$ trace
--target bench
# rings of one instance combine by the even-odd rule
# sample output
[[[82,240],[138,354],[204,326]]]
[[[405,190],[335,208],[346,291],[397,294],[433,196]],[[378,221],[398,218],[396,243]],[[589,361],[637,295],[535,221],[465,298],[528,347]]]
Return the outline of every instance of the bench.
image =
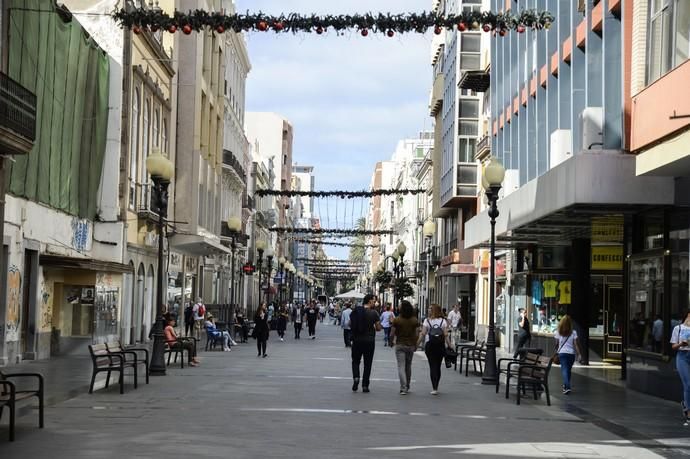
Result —
[[[14,442],[15,434],[15,425],[16,403],[34,397],[38,398],[39,406],[39,428],[44,428],[44,379],[42,375],[38,373],[4,373],[0,370],[0,420],[6,406],[9,410],[9,440]],[[30,388],[17,388],[17,382],[13,381],[16,378],[31,378],[37,381],[38,386]]]
[[[520,405],[521,392],[525,392],[528,387],[532,389],[535,401],[538,399],[537,392],[543,390],[546,395],[547,406],[551,406],[548,382],[549,373],[552,367],[553,359],[545,356],[538,356],[535,364],[520,364],[518,369],[517,380],[517,404]]]
[[[469,349],[466,354],[465,359],[465,376],[468,377],[469,373],[469,365],[472,361],[474,373],[477,374],[477,363],[479,366],[479,374],[483,374],[483,365],[485,361],[487,348],[485,343],[482,343],[481,346]]]
[[[123,354],[109,352],[107,348],[106,344],[96,344],[88,346],[93,366],[91,381],[89,390],[89,394],[92,394],[96,376],[98,373],[107,372],[105,388],[109,387],[110,377],[113,371],[119,372],[118,382],[120,387],[120,394],[124,394],[124,372],[125,368],[132,368],[134,372],[134,387],[137,388],[137,365],[133,361],[125,362],[125,358]]]
[[[214,336],[213,332],[206,328],[206,342],[204,350],[207,351],[210,349],[215,350],[217,344],[221,344],[221,349],[223,342],[223,333],[221,330],[217,330],[220,334],[220,336]]]
[[[106,347],[109,352],[114,353],[122,354],[126,364],[130,362],[135,365],[144,365],[146,384],[149,384],[149,352],[147,348],[131,347],[127,347],[123,348],[119,340],[106,343]],[[143,358],[140,358],[139,352],[144,354]]]
[[[459,359],[459,370],[462,374],[462,365],[463,361],[467,356],[469,352],[474,349],[481,348],[485,342],[478,339],[473,343],[456,344],[455,350],[458,355]],[[457,370],[458,364],[457,360],[455,365],[454,370]]]
[[[517,372],[520,364],[536,364],[539,356],[543,353],[543,349],[532,349],[528,350],[519,350],[518,358],[503,358],[498,360],[497,365],[498,377],[496,381],[496,393],[499,393],[500,378],[501,374],[506,374],[506,393],[505,397],[509,399],[510,378],[517,376]]]
[[[190,350],[186,349],[182,346],[173,349],[166,342],[164,353],[168,353],[167,365],[170,366],[171,357],[174,355],[173,363],[177,362],[178,355],[180,356],[181,364],[181,368],[184,368],[184,353],[186,350],[189,355]],[[197,346],[199,339],[192,337],[178,337],[177,340],[178,343],[182,343],[192,341],[195,347]]]

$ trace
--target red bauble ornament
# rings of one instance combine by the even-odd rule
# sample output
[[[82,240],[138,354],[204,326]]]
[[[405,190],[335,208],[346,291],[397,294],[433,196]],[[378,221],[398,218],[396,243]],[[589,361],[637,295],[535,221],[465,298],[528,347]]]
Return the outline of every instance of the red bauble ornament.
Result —
[[[460,22],[458,25],[458,31],[463,32],[467,30],[467,27],[465,23],[464,22]]]
[[[135,34],[139,35],[141,32],[141,28],[138,26],[136,25],[132,27],[132,32]]]
[[[484,32],[488,32],[491,31],[491,26],[488,24],[484,24],[482,28]]]
[[[220,25],[216,27],[216,32],[220,34],[223,34],[225,32],[225,28],[221,25]]]
[[[434,32],[436,35],[440,35],[442,32],[442,31],[441,27],[437,26],[436,26],[434,30]]]
[[[177,31],[177,27],[174,25],[170,25],[167,30],[168,30],[168,32],[173,34]]]
[[[284,24],[281,22],[276,22],[274,25],[274,29],[277,31],[282,31],[284,28]]]
[[[520,33],[524,33],[526,29],[524,25],[518,25],[516,29],[517,32]]]
[[[182,32],[187,35],[191,34],[192,30],[193,30],[191,26],[189,24],[185,24],[182,29]]]
[[[393,37],[395,34],[396,33],[392,30],[388,30],[387,32],[387,36],[389,37]]]
[[[324,30],[321,26],[320,26],[316,28],[316,33],[320,35],[323,34]]]
[[[368,29],[363,29],[361,30],[361,34],[363,37],[367,37],[369,33]]]
[[[264,21],[260,21],[257,25],[258,30],[262,31],[266,31],[268,28],[268,24]]]

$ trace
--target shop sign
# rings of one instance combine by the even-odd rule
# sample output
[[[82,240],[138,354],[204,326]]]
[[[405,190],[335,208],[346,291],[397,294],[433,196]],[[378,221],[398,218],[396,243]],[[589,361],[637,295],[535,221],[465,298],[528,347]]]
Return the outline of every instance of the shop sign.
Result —
[[[450,274],[476,274],[478,269],[472,264],[451,264],[450,267]]]
[[[593,217],[591,221],[591,240],[593,243],[600,242],[623,242],[623,228],[624,222],[622,216],[614,216],[610,217]]]
[[[592,246],[591,251],[591,270],[623,270],[623,246]]]
[[[181,272],[182,270],[182,255],[176,252],[170,252],[169,263],[169,271],[174,271]]]

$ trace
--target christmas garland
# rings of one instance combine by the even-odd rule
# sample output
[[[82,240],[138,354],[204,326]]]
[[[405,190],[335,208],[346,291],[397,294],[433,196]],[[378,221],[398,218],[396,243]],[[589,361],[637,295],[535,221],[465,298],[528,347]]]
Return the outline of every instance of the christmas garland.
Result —
[[[318,234],[336,234],[346,236],[369,235],[389,235],[396,233],[392,230],[368,230],[346,229],[303,228],[281,227],[274,227],[267,229],[272,232],[283,233],[295,233]]]
[[[316,239],[310,239],[292,238],[293,242],[301,243],[314,244],[318,244],[332,246],[350,247],[355,248],[355,247],[368,248],[378,248],[380,245],[368,244],[362,244],[344,243],[323,241]]]
[[[368,191],[313,191],[291,190],[258,190],[254,193],[260,197],[267,196],[296,197],[314,197],[321,198],[335,196],[343,199],[362,198],[387,195],[414,195],[424,193],[428,190],[422,189],[380,189]]]
[[[389,37],[394,37],[396,33],[423,33],[432,28],[436,34],[440,34],[445,30],[457,30],[461,32],[472,30],[495,31],[503,37],[510,29],[522,34],[528,28],[533,30],[548,29],[554,20],[554,16],[548,11],[525,10],[516,15],[511,12],[501,13],[470,11],[454,15],[443,16],[430,12],[399,14],[388,14],[318,15],[283,14],[279,16],[267,15],[260,12],[256,14],[237,14],[227,15],[220,12],[209,12],[199,9],[185,13],[177,10],[172,16],[158,8],[119,9],[112,13],[112,18],[123,27],[132,30],[136,35],[144,30],[155,32],[162,30],[174,33],[180,28],[184,34],[190,35],[193,31],[212,30],[220,34],[230,30],[238,33],[250,31],[284,33],[315,33],[320,35],[332,28],[339,36],[348,30],[355,30],[365,37],[371,32],[385,34]]]

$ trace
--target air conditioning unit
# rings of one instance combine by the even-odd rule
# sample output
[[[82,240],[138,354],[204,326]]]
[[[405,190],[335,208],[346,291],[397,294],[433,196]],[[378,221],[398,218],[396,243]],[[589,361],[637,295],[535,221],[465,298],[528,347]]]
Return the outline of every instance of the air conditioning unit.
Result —
[[[515,169],[506,170],[503,184],[500,197],[504,198],[510,194],[520,188],[519,170]]]
[[[567,129],[557,129],[552,132],[550,138],[550,168],[554,167],[570,158],[572,155],[572,137],[571,130]]]
[[[586,107],[582,112],[579,119],[582,135],[582,150],[590,150],[603,149],[603,107]]]

